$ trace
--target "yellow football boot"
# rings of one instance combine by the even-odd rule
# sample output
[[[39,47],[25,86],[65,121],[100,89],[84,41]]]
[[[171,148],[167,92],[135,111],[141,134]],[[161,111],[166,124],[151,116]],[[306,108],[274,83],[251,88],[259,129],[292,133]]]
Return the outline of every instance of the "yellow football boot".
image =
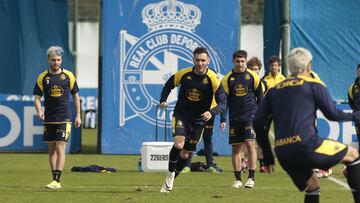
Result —
[[[46,188],[51,189],[60,189],[61,188],[61,184],[55,180],[52,181],[52,182],[47,185],[46,184]]]

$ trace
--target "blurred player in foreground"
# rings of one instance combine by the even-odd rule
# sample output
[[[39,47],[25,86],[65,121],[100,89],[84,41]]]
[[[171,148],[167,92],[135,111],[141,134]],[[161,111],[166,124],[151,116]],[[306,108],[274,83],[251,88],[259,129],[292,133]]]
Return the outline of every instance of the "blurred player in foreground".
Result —
[[[310,77],[312,58],[311,52],[303,48],[296,48],[291,50],[288,56],[289,69],[292,76],[270,89],[263,101],[261,103],[254,119],[255,128],[264,128],[267,121],[272,115],[275,127],[275,152],[280,164],[292,179],[297,188],[301,191],[306,191],[305,198],[305,202],[319,202],[320,188],[320,183],[313,171],[314,168],[325,170],[339,163],[344,163],[347,167],[347,177],[348,183],[352,191],[355,202],[360,202],[360,160],[357,150],[349,146],[333,140],[321,138],[318,136],[315,124],[316,114],[316,109],[320,109],[327,118],[332,121],[360,121],[360,112],[346,113],[337,109],[328,91],[322,82]],[[257,136],[258,142],[263,150],[265,166],[270,174],[274,169],[274,156],[271,150],[271,145],[267,136]]]

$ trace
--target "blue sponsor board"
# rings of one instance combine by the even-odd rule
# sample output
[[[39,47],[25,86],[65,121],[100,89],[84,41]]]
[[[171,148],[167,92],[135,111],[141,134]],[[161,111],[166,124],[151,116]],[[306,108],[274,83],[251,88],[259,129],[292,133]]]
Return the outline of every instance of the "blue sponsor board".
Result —
[[[327,120],[324,116],[319,110],[317,113],[318,118],[317,121],[318,132],[320,137],[333,139],[355,147],[358,148],[358,139],[356,133],[355,126],[354,122],[335,122]],[[337,107],[338,108],[346,112],[352,112],[348,104],[338,104]]]
[[[170,76],[182,68],[192,66],[192,51],[199,46],[206,47],[209,51],[211,62],[209,66],[219,73],[220,77],[232,68],[232,54],[237,48],[238,44],[239,10],[239,0],[228,0],[225,5],[222,1],[214,0],[188,0],[184,1],[176,0],[142,0],[134,2],[125,0],[112,0],[104,1],[103,32],[103,56],[102,100],[103,108],[101,137],[101,152],[109,154],[138,154],[142,143],[148,141],[155,141],[156,122],[158,125],[159,138],[164,139],[164,128],[167,128],[167,141],[171,138],[170,130],[172,113],[177,99],[177,89],[173,90],[168,99],[169,108],[167,112],[156,108],[163,85]],[[215,147],[224,154],[229,152],[226,142],[216,140],[226,138],[226,136],[216,136]]]
[[[79,94],[81,102],[81,110],[82,110],[84,114],[83,119],[83,126],[86,128],[96,128],[97,124],[97,116],[98,94],[98,89],[96,88],[81,88],[79,92]],[[28,95],[4,94],[0,94],[0,101],[34,101],[35,97],[34,95]],[[72,100],[72,97],[70,97],[70,100]]]
[[[36,116],[36,111],[33,102],[17,101],[0,101],[0,151],[14,151],[18,152],[41,151],[47,151],[47,144],[42,142],[43,134],[43,127],[42,123]],[[81,139],[81,129],[72,127],[72,129],[67,149],[67,153],[71,152],[74,153],[80,151]]]
[[[98,100],[98,89],[96,88],[80,88],[79,94],[81,101],[82,106],[81,106],[83,111],[89,110],[90,109],[97,110]],[[0,94],[0,101],[34,101],[35,96],[30,94],[19,95],[15,94]],[[72,100],[72,97],[70,97],[70,100]]]
[[[98,106],[98,89],[96,88],[81,88],[79,92],[79,94],[81,101],[82,106],[82,110],[85,111],[90,109],[97,110]]]

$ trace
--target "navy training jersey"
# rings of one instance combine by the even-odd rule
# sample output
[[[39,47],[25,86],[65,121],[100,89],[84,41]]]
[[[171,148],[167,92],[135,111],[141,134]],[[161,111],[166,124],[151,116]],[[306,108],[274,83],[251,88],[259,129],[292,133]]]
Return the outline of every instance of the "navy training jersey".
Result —
[[[356,111],[360,110],[360,79],[357,77],[354,82],[350,87],[348,90],[348,99],[350,107],[355,111]]]
[[[261,87],[262,85],[263,96],[265,96],[269,88],[266,81],[262,79],[261,80]]]
[[[230,122],[231,121],[247,122],[252,120],[255,113],[257,109],[259,104],[263,97],[263,88],[259,76],[253,71],[247,68],[244,72],[240,73],[234,72],[233,70],[226,74],[223,79],[222,82],[225,91],[227,95]]]
[[[272,116],[275,128],[275,148],[277,152],[281,151],[285,152],[289,152],[289,150],[313,150],[321,144],[321,138],[317,135],[317,131],[315,123],[316,115],[316,109],[320,109],[326,118],[332,121],[349,121],[355,119],[351,113],[345,113],[337,109],[327,89],[322,81],[304,76],[298,76],[296,77],[290,77],[269,90],[267,94],[262,101],[256,114],[254,122],[264,126],[265,121]],[[271,154],[270,144],[268,141],[268,137],[257,137],[259,140],[259,144],[264,148],[264,156],[270,151]]]
[[[44,96],[45,116],[45,122],[59,122],[70,121],[71,117],[71,114],[69,102],[69,94],[75,94],[79,91],[74,75],[69,71],[61,68],[61,73],[57,74],[50,74],[48,70],[41,73],[38,77],[33,91],[33,94],[41,97]]]
[[[213,114],[219,114],[225,109],[226,99],[225,93],[216,73],[208,68],[207,73],[203,75],[199,75],[194,73],[193,67],[189,67],[181,70],[176,73],[169,78],[162,90],[160,102],[165,102],[172,89],[176,87],[176,86],[180,86],[180,89],[178,93],[178,99],[174,111],[174,116],[179,115],[184,116],[191,121],[202,125],[204,122],[201,116],[204,112],[209,111]]]

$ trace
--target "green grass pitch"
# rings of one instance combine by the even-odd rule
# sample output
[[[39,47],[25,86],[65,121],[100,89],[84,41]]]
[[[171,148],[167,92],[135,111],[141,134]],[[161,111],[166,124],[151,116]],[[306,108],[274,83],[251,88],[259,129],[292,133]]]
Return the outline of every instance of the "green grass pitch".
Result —
[[[255,187],[251,189],[234,189],[230,188],[233,181],[233,176],[230,157],[221,156],[215,158],[215,162],[225,171],[219,174],[194,172],[180,175],[176,180],[173,191],[168,194],[160,194],[159,190],[164,180],[165,173],[143,173],[137,172],[138,155],[127,156],[123,155],[102,155],[91,153],[95,151],[96,134],[95,130],[85,130],[83,136],[83,153],[68,155],[64,173],[61,178],[63,188],[55,191],[43,188],[51,181],[47,154],[41,153],[0,153],[0,202],[109,202],[255,202],[303,202],[304,193],[298,192],[288,176],[277,164],[274,175],[255,173]],[[322,179],[320,202],[353,202],[350,191],[327,179]],[[72,166],[84,166],[95,164],[119,169],[116,173],[77,173],[69,171]],[[341,165],[334,168],[333,178],[346,182],[341,173]],[[204,157],[194,157],[194,161],[204,161]],[[244,183],[246,179],[246,175],[241,175]]]

